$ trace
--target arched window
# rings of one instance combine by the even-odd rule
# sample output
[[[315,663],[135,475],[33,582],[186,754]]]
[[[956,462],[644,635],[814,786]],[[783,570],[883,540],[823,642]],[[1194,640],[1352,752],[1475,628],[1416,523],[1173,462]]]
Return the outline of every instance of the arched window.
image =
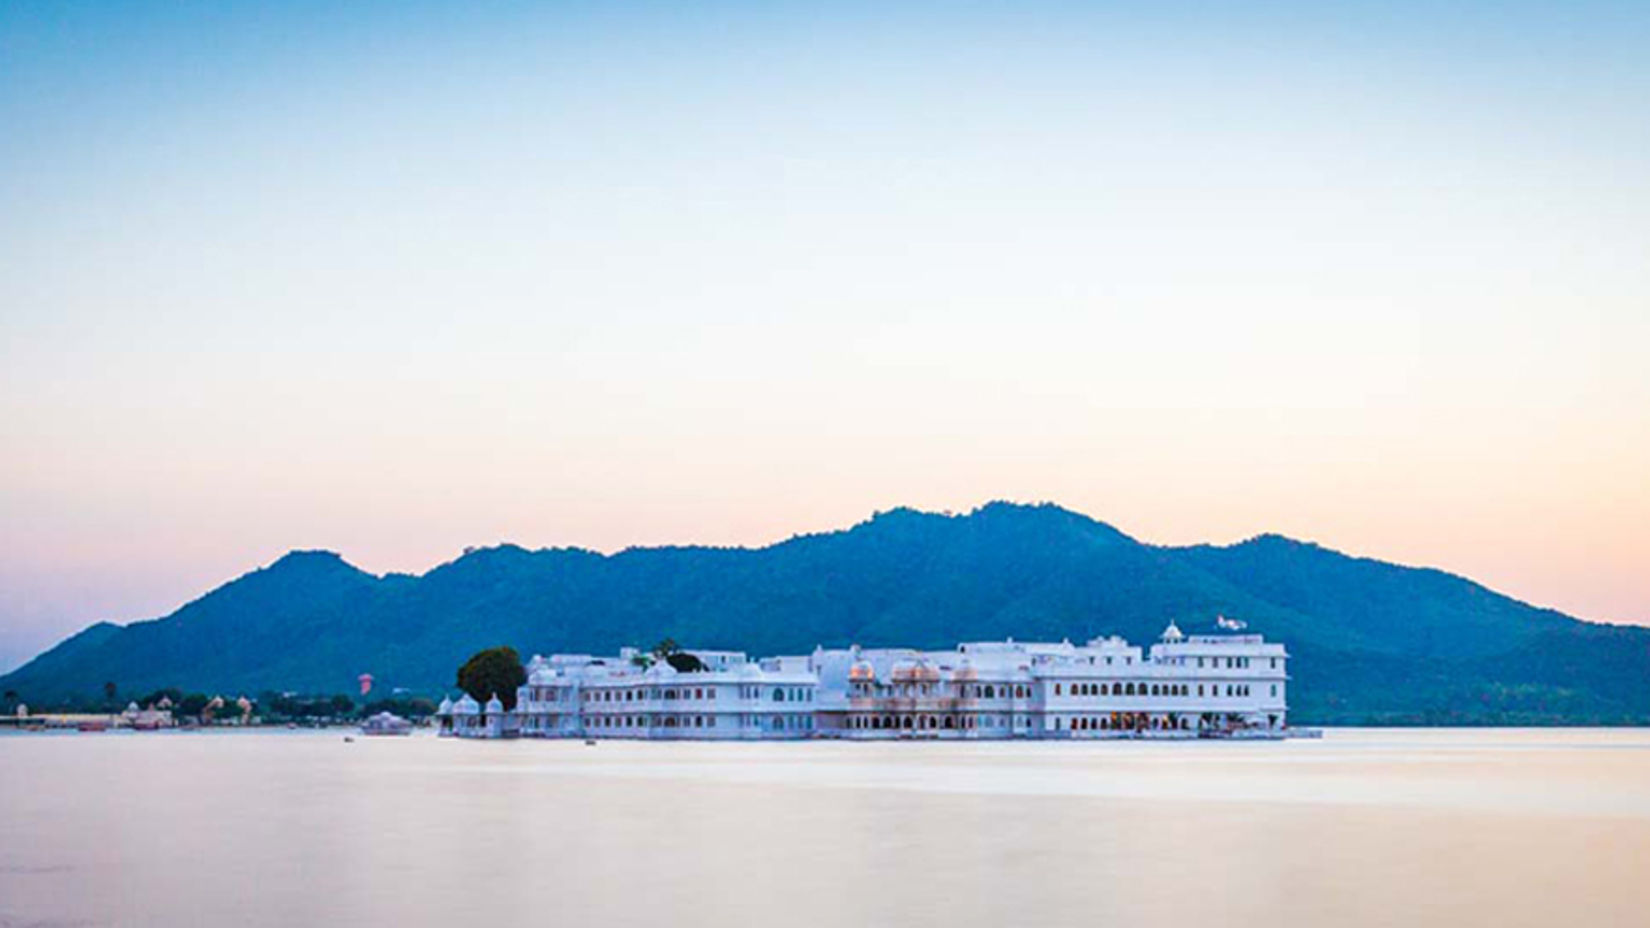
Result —
[[[1054,687],[1054,696],[1060,696],[1061,694],[1062,685],[1060,683],[1056,683]]]
[[[781,688],[775,688],[772,693],[772,700],[776,702],[781,702],[785,701],[785,691]]]
[[[1134,683],[1129,683],[1125,685],[1125,695],[1134,695]]]

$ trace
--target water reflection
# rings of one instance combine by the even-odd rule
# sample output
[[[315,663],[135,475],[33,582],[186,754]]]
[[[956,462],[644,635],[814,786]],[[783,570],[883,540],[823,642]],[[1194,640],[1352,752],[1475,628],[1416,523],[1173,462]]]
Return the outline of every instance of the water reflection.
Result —
[[[656,925],[1145,925],[1638,924],[1650,898],[1639,871],[1650,856],[1650,733],[1639,731],[1338,731],[1323,741],[1276,744],[699,744],[459,743],[424,737],[343,742],[338,734],[290,733],[17,736],[0,737],[0,925],[41,923],[126,925],[467,924],[537,920]]]

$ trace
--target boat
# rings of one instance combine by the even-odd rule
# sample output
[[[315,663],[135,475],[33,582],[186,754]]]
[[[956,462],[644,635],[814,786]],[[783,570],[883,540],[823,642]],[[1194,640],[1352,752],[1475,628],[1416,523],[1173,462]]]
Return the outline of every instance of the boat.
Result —
[[[76,727],[79,732],[103,732],[109,730],[109,722],[102,720],[84,720],[77,723]]]
[[[363,735],[380,736],[411,735],[413,725],[410,721],[387,711],[383,711],[367,718],[360,726],[360,730]]]

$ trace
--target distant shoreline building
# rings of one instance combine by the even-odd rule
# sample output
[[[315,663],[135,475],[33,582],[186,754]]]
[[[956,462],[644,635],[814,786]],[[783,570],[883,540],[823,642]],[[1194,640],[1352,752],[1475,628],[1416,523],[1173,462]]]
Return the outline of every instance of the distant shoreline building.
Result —
[[[742,651],[690,651],[706,668],[682,673],[663,660],[647,664],[641,652],[627,647],[615,658],[563,654],[533,658],[513,711],[506,712],[496,696],[483,706],[468,696],[442,702],[437,713],[443,735],[489,737],[763,740],[822,738],[877,740],[914,738],[967,740],[1109,738],[1284,737],[1287,731],[1287,652],[1257,634],[1185,635],[1172,623],[1148,651],[1114,636],[1073,643],[972,642],[944,652],[907,649],[816,649],[812,654],[749,660]]]

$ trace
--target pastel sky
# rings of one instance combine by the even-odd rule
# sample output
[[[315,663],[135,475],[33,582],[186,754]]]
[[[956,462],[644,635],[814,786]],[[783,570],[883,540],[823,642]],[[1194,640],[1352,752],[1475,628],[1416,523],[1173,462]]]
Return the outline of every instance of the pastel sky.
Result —
[[[1055,500],[1154,543],[1229,542],[1269,530],[1388,560],[1438,566],[1584,618],[1650,623],[1650,3],[998,3],[322,4],[104,3],[0,5],[0,668],[11,667],[92,620],[151,618],[293,547],[331,547],[365,569],[422,571],[472,545],[757,544],[850,524],[892,505],[965,510],[990,499]]]

